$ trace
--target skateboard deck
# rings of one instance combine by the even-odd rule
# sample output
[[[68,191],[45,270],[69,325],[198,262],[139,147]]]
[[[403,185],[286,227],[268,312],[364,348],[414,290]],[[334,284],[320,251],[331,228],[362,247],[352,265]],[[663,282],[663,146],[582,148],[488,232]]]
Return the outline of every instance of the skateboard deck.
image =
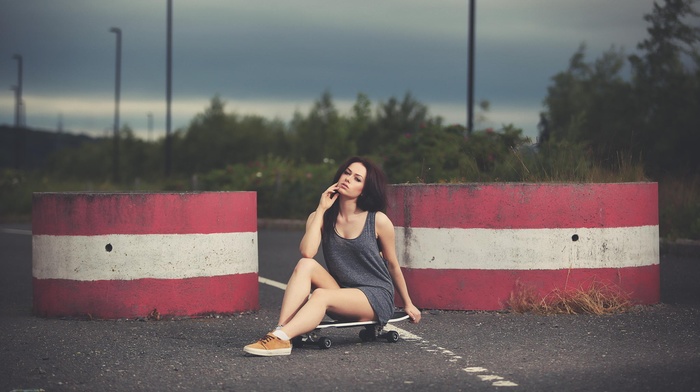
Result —
[[[349,322],[343,321],[332,321],[323,321],[313,330],[305,334],[299,336],[292,339],[293,347],[300,347],[307,344],[315,344],[324,349],[330,348],[333,344],[330,338],[321,334],[324,329],[331,328],[341,328],[364,327],[359,333],[359,337],[363,342],[372,341],[379,339],[385,339],[389,342],[396,343],[399,339],[399,334],[395,331],[387,331],[376,321]],[[404,312],[395,312],[392,317],[388,320],[388,323],[393,323],[405,320],[410,317]]]

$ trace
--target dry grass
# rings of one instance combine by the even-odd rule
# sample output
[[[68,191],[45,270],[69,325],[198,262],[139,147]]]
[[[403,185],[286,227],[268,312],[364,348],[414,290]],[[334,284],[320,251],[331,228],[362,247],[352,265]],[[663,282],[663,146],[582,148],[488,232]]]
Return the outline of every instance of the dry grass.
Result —
[[[511,293],[507,305],[513,312],[520,313],[553,314],[591,314],[600,315],[625,312],[632,306],[629,296],[616,286],[595,281],[587,287],[567,290],[555,289],[542,298],[534,288],[518,283],[518,288]]]

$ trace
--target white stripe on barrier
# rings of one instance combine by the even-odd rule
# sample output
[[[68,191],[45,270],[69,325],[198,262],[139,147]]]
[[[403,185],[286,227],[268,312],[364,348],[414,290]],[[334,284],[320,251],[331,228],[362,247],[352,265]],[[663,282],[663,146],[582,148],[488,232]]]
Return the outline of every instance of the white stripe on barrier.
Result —
[[[230,233],[167,235],[110,235],[88,236],[63,236],[37,235],[33,236],[33,277],[40,279],[64,279],[80,281],[113,280],[128,280],[148,278],[175,279],[218,276],[258,272],[258,248],[256,232]]]
[[[403,266],[416,269],[540,270],[556,270],[564,268],[619,268],[655,265],[659,263],[658,225],[615,228],[508,229],[415,228],[396,227],[396,238],[397,252]]]

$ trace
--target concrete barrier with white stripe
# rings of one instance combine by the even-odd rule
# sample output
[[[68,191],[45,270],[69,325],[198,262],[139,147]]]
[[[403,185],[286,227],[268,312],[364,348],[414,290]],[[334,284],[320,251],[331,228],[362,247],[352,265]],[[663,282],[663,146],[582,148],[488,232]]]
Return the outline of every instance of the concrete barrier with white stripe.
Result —
[[[32,221],[33,241],[33,302],[35,314],[46,317],[85,316],[107,319],[145,317],[151,314],[175,316],[192,316],[253,310],[258,309],[258,271],[257,204],[255,192],[204,192],[195,193],[35,193],[33,199]]]
[[[522,285],[544,296],[553,290],[584,289],[595,283],[618,288],[638,304],[652,304],[660,301],[658,210],[658,189],[656,183],[578,184],[536,184],[509,183],[505,184],[396,185],[390,186],[388,214],[395,226],[397,250],[414,303],[421,308],[461,310],[503,310],[511,294]]]

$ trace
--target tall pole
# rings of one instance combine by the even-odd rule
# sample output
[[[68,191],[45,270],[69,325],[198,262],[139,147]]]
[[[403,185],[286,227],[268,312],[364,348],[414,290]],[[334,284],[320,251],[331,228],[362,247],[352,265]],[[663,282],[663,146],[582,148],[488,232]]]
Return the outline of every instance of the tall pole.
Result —
[[[148,141],[151,141],[152,139],[153,123],[153,114],[150,112],[148,112],[147,115],[147,121],[148,137]]]
[[[15,104],[15,127],[19,128],[24,125],[22,120],[23,86],[23,58],[20,54],[16,54],[12,57],[18,62],[18,69],[17,84],[15,90],[15,95],[16,99]]]
[[[476,0],[469,0],[469,28],[468,51],[468,75],[467,120],[467,130],[468,134],[471,134],[473,130],[473,120],[474,98],[474,58],[475,36],[475,4]]]
[[[172,89],[172,0],[167,0],[167,30],[166,34],[167,44],[166,67],[166,128],[165,151],[165,176],[169,178],[171,171],[171,150],[172,146],[171,135],[171,111]]]
[[[121,74],[121,49],[122,33],[120,28],[112,27],[109,31],[116,34],[116,50],[115,73],[115,106],[113,132],[114,143],[113,152],[113,179],[116,184],[120,181],[119,174],[119,111]]]
[[[12,87],[15,93],[15,153],[15,169],[19,170],[21,167],[23,162],[25,149],[25,132],[20,128],[24,125],[23,116],[23,100],[22,96],[23,86],[23,56],[16,54],[12,57],[17,61],[18,69],[17,85]]]

